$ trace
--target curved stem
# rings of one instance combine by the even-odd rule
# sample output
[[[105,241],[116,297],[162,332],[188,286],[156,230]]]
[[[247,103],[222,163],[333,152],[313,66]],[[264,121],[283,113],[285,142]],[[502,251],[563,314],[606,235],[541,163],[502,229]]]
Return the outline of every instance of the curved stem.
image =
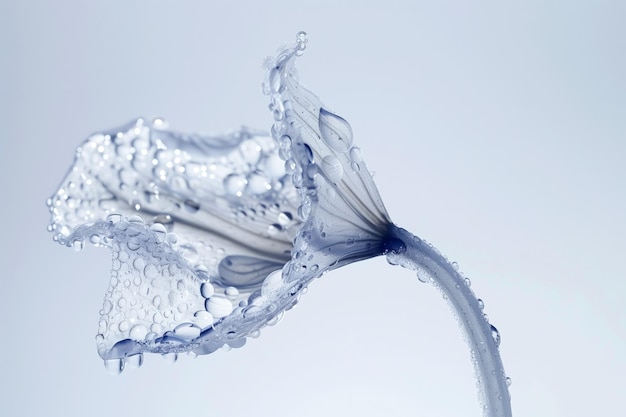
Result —
[[[485,417],[511,417],[512,413],[507,382],[498,346],[499,341],[494,340],[494,332],[498,331],[484,318],[481,306],[470,288],[465,282],[461,274],[435,249],[427,243],[404,229],[392,226],[390,232],[389,250],[387,256],[390,262],[420,272],[426,272],[431,278],[434,284],[439,287],[453,308],[465,332],[472,354],[472,359],[476,372],[477,381],[481,391]]]

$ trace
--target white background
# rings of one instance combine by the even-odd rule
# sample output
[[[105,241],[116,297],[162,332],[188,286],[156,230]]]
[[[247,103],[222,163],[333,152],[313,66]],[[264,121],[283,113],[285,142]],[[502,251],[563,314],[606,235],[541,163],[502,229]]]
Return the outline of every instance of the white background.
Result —
[[[45,204],[71,164],[75,147],[91,132],[116,127],[140,115],[165,117],[176,130],[210,133],[245,124],[268,129],[272,120],[260,88],[263,58],[302,29],[309,33],[309,47],[298,63],[301,81],[320,96],[327,106],[349,120],[394,222],[433,243],[468,275],[502,337],[501,351],[511,384],[515,416],[585,416],[624,415],[623,396],[626,368],[625,253],[626,173],[626,5],[621,1],[425,2],[345,3],[318,1],[299,6],[294,2],[167,2],[1,1],[0,6],[0,174],[3,240],[0,309],[2,320],[0,414],[8,416],[68,415],[85,416],[296,416],[345,415],[480,416],[469,355],[454,318],[437,291],[381,258],[346,267],[320,279],[278,326],[266,329],[243,349],[191,359],[185,356],[172,366],[157,356],[148,356],[142,369],[109,377],[96,353],[94,337],[110,263],[108,251],[91,248],[79,254],[54,244],[45,229],[49,220]]]

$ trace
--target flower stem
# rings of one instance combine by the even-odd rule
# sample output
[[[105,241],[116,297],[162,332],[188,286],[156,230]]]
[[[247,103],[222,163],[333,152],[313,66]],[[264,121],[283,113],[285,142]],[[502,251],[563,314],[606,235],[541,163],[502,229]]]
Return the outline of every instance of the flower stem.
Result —
[[[390,262],[429,276],[434,285],[439,288],[454,310],[465,333],[472,353],[472,358],[483,405],[484,417],[512,417],[507,380],[498,348],[499,338],[497,331],[484,317],[482,307],[464,278],[446,258],[426,242],[405,230],[391,225],[387,256]]]

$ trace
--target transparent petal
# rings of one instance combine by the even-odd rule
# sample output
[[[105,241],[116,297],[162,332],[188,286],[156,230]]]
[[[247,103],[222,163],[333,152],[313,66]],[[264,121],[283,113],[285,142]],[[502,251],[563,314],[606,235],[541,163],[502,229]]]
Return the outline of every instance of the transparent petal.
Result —
[[[299,33],[296,44],[280,50],[276,59],[269,61],[264,90],[270,96],[270,107],[275,120],[271,133],[282,148],[281,156],[286,159],[286,166],[292,167],[292,181],[301,194],[301,204],[297,212],[305,223],[301,228],[296,243],[295,251],[305,253],[307,258],[313,255],[313,263],[336,262],[336,266],[382,254],[385,250],[385,243],[391,222],[371,176],[362,159],[360,149],[353,145],[352,128],[346,120],[328,110],[314,94],[306,89],[298,82],[294,65],[297,58],[302,54],[306,41],[305,34]]]
[[[295,213],[299,198],[277,154],[278,148],[271,137],[246,129],[219,136],[184,135],[167,130],[161,120],[148,123],[140,119],[119,129],[92,135],[77,150],[75,162],[57,192],[47,201],[53,220],[49,228],[59,243],[79,249],[87,242],[110,248],[113,254],[112,274],[101,312],[98,336],[98,352],[105,359],[122,358],[145,351],[166,353],[195,349],[205,352],[223,346],[227,338],[216,341],[207,335],[229,315],[258,297],[264,280],[273,271],[280,270],[289,259],[293,239],[300,225]],[[264,321],[260,320],[249,328],[255,331]],[[203,348],[196,339],[205,339]]]

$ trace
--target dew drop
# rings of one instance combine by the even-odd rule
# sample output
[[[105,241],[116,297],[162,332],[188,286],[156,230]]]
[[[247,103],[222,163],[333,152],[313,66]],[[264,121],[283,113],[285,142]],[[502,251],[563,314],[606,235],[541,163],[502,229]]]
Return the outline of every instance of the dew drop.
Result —
[[[154,278],[158,276],[158,271],[157,267],[153,264],[148,264],[144,269],[144,275],[148,278]]]
[[[303,31],[299,31],[296,36],[296,42],[299,43],[304,43],[306,44],[308,42],[307,33]]]
[[[161,297],[159,295],[155,295],[152,301],[152,303],[155,307],[160,308],[161,301]]]
[[[148,330],[145,326],[141,325],[136,325],[132,327],[132,328],[129,335],[130,338],[139,341],[144,341],[147,334],[148,334]]]
[[[481,310],[485,309],[484,308],[484,302],[481,298],[477,299],[478,305]]]
[[[231,174],[224,179],[224,187],[226,192],[231,195],[241,197],[245,188],[246,188],[247,182],[246,178],[240,175],[236,174]]]
[[[358,147],[354,147],[350,149],[350,157],[352,162],[357,164],[361,162],[362,162],[362,153],[360,148]]]
[[[339,182],[342,178],[344,173],[343,166],[338,158],[332,155],[328,155],[322,159],[322,170],[326,175],[329,181],[335,183]]]
[[[298,214],[301,220],[305,221],[307,220],[309,216],[311,211],[311,207],[310,203],[304,202],[298,207]]]
[[[174,330],[174,334],[178,337],[184,340],[189,341],[194,339],[200,336],[201,330],[199,327],[194,325],[190,323],[184,323],[177,326]]]
[[[72,248],[76,251],[82,251],[85,245],[84,242],[84,240],[80,239],[75,239],[72,243]]]
[[[106,219],[109,222],[114,223],[118,223],[121,221],[122,217],[123,216],[119,213],[112,213],[108,215]]]
[[[217,296],[213,296],[205,301],[205,309],[215,318],[220,318],[228,316],[232,311],[233,306],[231,302],[227,298]]]
[[[129,250],[133,251],[137,251],[141,246],[141,244],[138,239],[134,238],[131,238],[126,244]]]
[[[119,375],[124,369],[124,360],[121,358],[117,358],[113,359],[108,359],[104,360],[104,365],[107,372],[112,375]]]
[[[112,309],[112,304],[109,300],[105,300],[103,304],[102,313],[103,314],[108,314]]]
[[[506,377],[505,381],[508,388],[509,387],[510,387],[512,383],[512,381],[510,377]]]
[[[166,228],[163,224],[159,223],[155,223],[150,226],[150,230],[153,231],[159,240],[159,241],[163,241],[165,238],[167,233],[167,229]]]
[[[339,152],[346,152],[352,146],[353,136],[352,130],[350,124],[343,118],[320,107],[319,124],[320,132],[323,139],[329,147]]]
[[[267,178],[257,173],[253,173],[248,176],[247,181],[248,187],[247,185],[247,190],[249,194],[262,194],[268,192],[272,188]]]
[[[295,52],[297,56],[301,56],[306,48],[306,43],[307,45],[308,40],[306,32],[300,31],[296,36],[296,41],[297,43]]]
[[[204,328],[205,328],[212,325],[213,323],[213,317],[208,311],[202,310],[201,311],[197,311],[194,315],[195,322],[199,327]]]
[[[236,298],[239,294],[239,290],[233,286],[230,286],[225,289],[225,295],[229,298]]]
[[[126,365],[128,368],[135,369],[140,368],[143,364],[143,356],[142,352],[137,354],[131,355],[127,357],[126,358]]]
[[[282,226],[279,224],[272,224],[268,226],[268,234],[271,236],[273,236],[277,234],[282,230]]]
[[[195,213],[199,211],[200,207],[199,203],[193,200],[189,199],[188,199],[184,201],[184,206],[187,211],[191,213]]]
[[[178,354],[174,352],[168,352],[170,353],[166,353],[162,354],[162,356],[165,360],[166,362],[170,363],[174,363],[176,362],[178,358]]]
[[[496,345],[497,346],[499,347],[500,346],[501,338],[500,334],[498,330],[495,326],[491,325],[490,326],[491,330],[491,334],[493,338]]]
[[[297,166],[296,162],[292,159],[287,159],[289,160],[286,160],[284,165],[285,169],[285,172],[288,174],[294,174],[296,171]]]
[[[213,286],[210,282],[205,282],[201,284],[200,290],[201,294],[204,298],[208,298],[212,297],[215,291]]]
[[[120,322],[118,326],[119,331],[123,333],[125,333],[129,328],[129,323],[125,320],[121,322]]]
[[[464,277],[464,282],[466,286],[470,287],[471,285],[471,281],[470,279],[466,277],[465,279]]]
[[[285,225],[286,225],[291,221],[293,217],[291,213],[287,212],[281,212],[280,214],[279,212],[277,219],[279,224],[284,226]]]

